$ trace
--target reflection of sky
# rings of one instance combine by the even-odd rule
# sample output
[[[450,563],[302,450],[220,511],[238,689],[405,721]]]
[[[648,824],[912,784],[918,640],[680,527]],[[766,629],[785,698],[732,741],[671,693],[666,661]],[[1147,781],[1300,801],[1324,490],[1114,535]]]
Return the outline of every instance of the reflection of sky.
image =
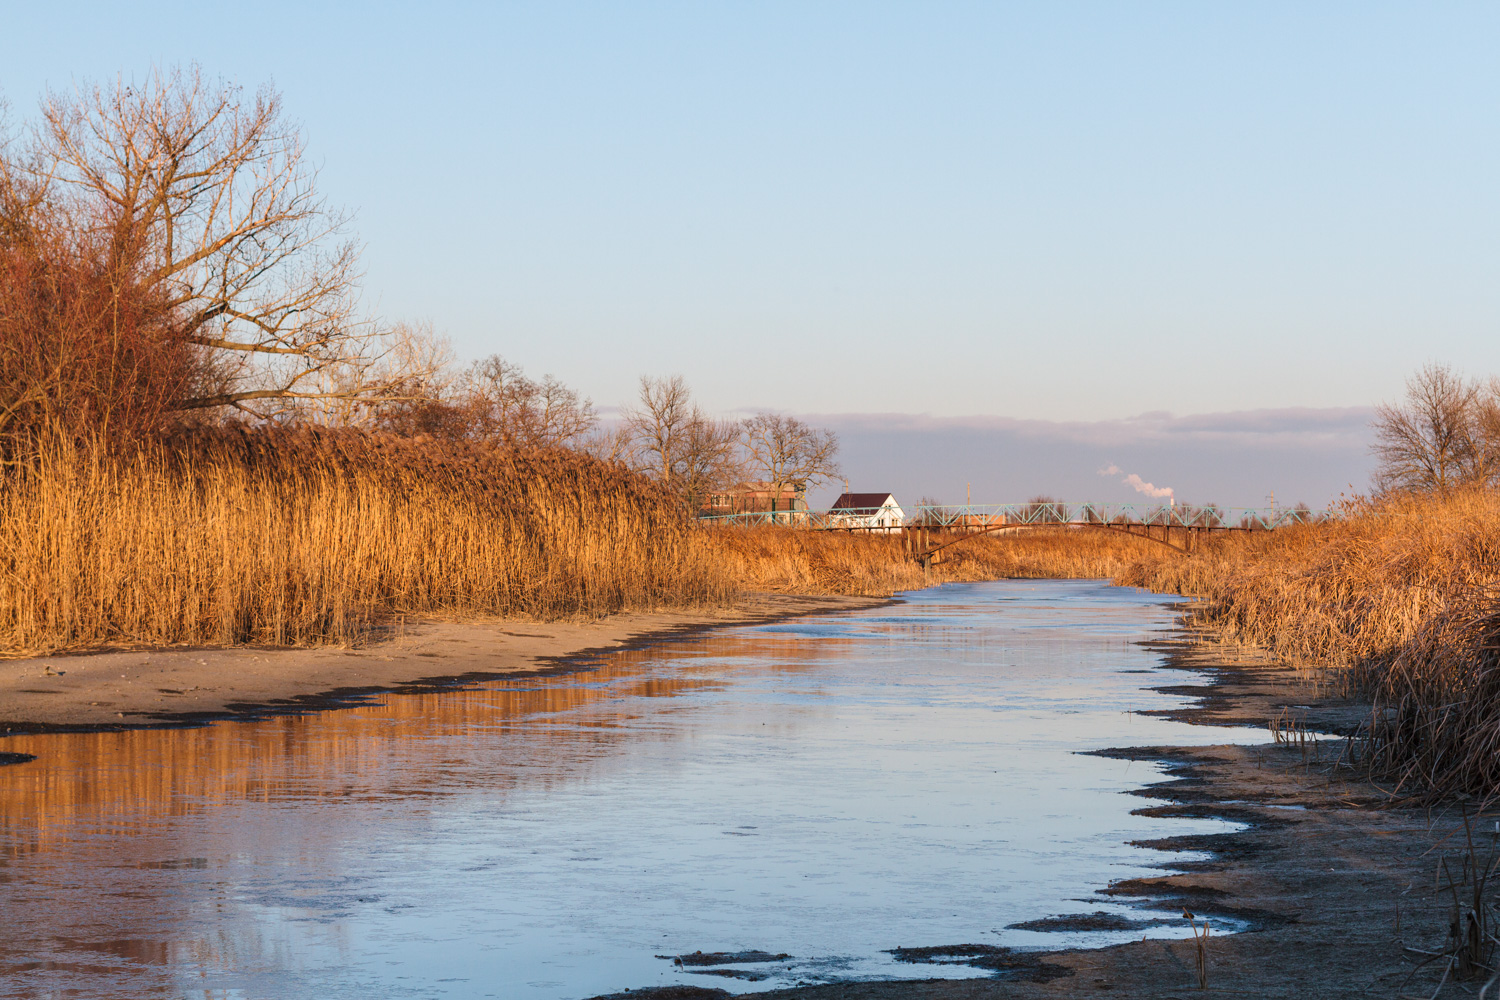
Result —
[[[1074,943],[1084,938],[1006,931],[1005,924],[1052,914],[1116,907],[1074,901],[1113,880],[1145,873],[1168,856],[1127,846],[1129,840],[1225,828],[1224,823],[1131,817],[1142,800],[1121,794],[1158,774],[1152,766],[1079,755],[1076,750],[1134,744],[1247,741],[1258,733],[1197,728],[1131,713],[1184,701],[1140,689],[1160,657],[1137,644],[1172,624],[1164,599],[1090,582],[1018,581],[943,587],[910,595],[906,604],[864,613],[724,631],[604,658],[596,672],[502,683],[444,695],[398,696],[352,711],[167,732],[13,738],[5,745],[43,759],[0,771],[0,868],[10,936],[0,955],[12,981],[39,991],[65,985],[85,993],[240,991],[256,994],[567,997],[679,981],[743,990],[822,978],[932,975],[933,967],[893,965],[881,951],[901,945]],[[757,948],[795,956],[763,984],[675,972],[658,954]]]

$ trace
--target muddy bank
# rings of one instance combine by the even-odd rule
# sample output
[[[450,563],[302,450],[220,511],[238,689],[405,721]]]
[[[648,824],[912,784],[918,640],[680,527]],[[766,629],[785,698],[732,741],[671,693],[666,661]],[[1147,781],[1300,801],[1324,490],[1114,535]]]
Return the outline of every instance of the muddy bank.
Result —
[[[1150,939],[1103,949],[1021,952],[964,942],[932,942],[901,949],[897,957],[931,967],[933,980],[823,985],[756,994],[786,1000],[984,1000],[988,998],[1059,998],[1092,995],[1155,998],[1213,995],[1244,997],[1432,997],[1446,962],[1437,958],[1418,970],[1416,963],[1445,950],[1453,890],[1440,889],[1438,877],[1444,859],[1459,884],[1469,839],[1459,812],[1389,807],[1387,796],[1350,763],[1347,740],[1300,740],[1260,747],[1136,747],[1104,752],[1113,757],[1168,762],[1171,781],[1137,791],[1142,811],[1161,816],[1217,816],[1247,824],[1243,833],[1171,837],[1139,845],[1186,852],[1156,877],[1116,882],[1095,897],[1138,902],[1141,928],[1214,916],[1246,928],[1240,934],[1210,934],[1204,951],[1208,990],[1199,989],[1195,942]],[[1312,720],[1327,732],[1351,732],[1368,707],[1320,695],[1288,669],[1200,646],[1172,646],[1168,666],[1207,672],[1208,684],[1187,691],[1201,700],[1177,717],[1214,724],[1265,721],[1278,716]],[[1028,923],[1028,929],[1081,929],[1105,917],[1081,898],[1076,910]],[[1500,832],[1493,817],[1470,820],[1480,857],[1495,849]],[[991,979],[942,980],[943,965],[959,962],[994,971]],[[672,994],[638,990],[630,996],[723,996],[709,985]],[[1439,995],[1475,995],[1480,984],[1448,982]]]
[[[144,649],[0,660],[0,733],[11,733],[199,724],[216,719],[335,708],[378,692],[435,690],[520,673],[566,669],[589,654],[665,640],[704,629],[878,606],[889,601],[880,598],[752,594],[725,610],[620,614],[596,621],[574,622],[403,620],[378,641],[359,648],[266,649],[253,647],[197,649]]]

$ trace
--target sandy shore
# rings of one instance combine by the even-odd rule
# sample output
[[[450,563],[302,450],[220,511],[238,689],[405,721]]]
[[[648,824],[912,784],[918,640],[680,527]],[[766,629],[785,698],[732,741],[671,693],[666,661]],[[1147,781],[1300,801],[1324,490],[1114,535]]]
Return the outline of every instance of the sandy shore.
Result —
[[[223,648],[127,650],[0,661],[0,733],[189,724],[220,718],[333,707],[353,697],[374,691],[420,689],[481,680],[488,677],[555,668],[576,657],[704,628],[877,606],[888,602],[878,598],[749,594],[730,610],[619,614],[599,621],[543,623],[511,620],[453,622],[406,620],[383,640],[357,649],[330,647],[307,649]]]
[[[1413,974],[1416,961],[1445,949],[1452,895],[1434,879],[1443,858],[1457,877],[1468,842],[1458,809],[1386,808],[1386,796],[1347,765],[1345,740],[1324,740],[1311,745],[1121,748],[1108,755],[1169,763],[1174,781],[1137,791],[1143,811],[1162,816],[1221,817],[1248,824],[1246,832],[1170,838],[1148,846],[1207,854],[1208,859],[1170,862],[1161,876],[1117,882],[1094,898],[1139,901],[1141,929],[1162,918],[1188,926],[1182,912],[1238,918],[1250,926],[1244,933],[1210,937],[1206,946],[1207,989],[1199,989],[1194,941],[1145,940],[1103,949],[1021,953],[964,942],[930,941],[903,950],[910,958],[930,961],[933,977],[943,976],[942,963],[962,962],[993,971],[993,978],[823,985],[755,994],[765,1000],[975,1000],[1104,996],[1137,998],[1248,997],[1432,997],[1447,962],[1439,958]],[[1349,731],[1369,707],[1319,696],[1288,670],[1260,661],[1234,659],[1205,647],[1185,647],[1172,656],[1173,665],[1208,672],[1208,685],[1163,689],[1200,696],[1199,706],[1173,715],[1210,723],[1261,723],[1288,707],[1313,729]],[[703,986],[637,990],[595,1000],[706,1000],[728,996],[705,974]],[[1080,925],[1096,912],[1086,897],[1052,923],[1057,931]],[[1473,823],[1481,857],[1487,857],[1500,834],[1493,816]],[[1440,996],[1475,996],[1483,980],[1443,986]]]

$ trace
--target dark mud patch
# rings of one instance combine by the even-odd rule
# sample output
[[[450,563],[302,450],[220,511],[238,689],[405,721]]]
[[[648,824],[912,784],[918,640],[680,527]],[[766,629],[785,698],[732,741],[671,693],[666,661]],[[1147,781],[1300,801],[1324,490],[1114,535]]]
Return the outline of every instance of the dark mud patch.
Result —
[[[1093,913],[1050,916],[1007,925],[1007,929],[1046,932],[1122,931],[1137,930],[1165,924],[1171,922],[1161,919],[1132,919],[1119,914],[1097,911]]]
[[[1173,780],[1150,786],[1129,790],[1127,794],[1139,797],[1168,800],[1179,802],[1208,802],[1217,801],[1217,796],[1207,789],[1207,782],[1198,777],[1188,777]]]
[[[1261,929],[1296,921],[1282,913],[1232,905],[1230,892],[1183,878],[1222,872],[1265,853],[1270,841],[1263,835],[1299,824],[1300,820],[1279,816],[1268,816],[1258,805],[1268,799],[1282,799],[1285,793],[1237,791],[1233,801],[1226,801],[1217,781],[1222,763],[1209,756],[1213,751],[1184,748],[1134,747],[1094,751],[1094,755],[1113,759],[1148,760],[1166,764],[1171,780],[1131,791],[1133,795],[1163,802],[1133,810],[1131,814],[1155,818],[1213,819],[1243,824],[1242,831],[1172,836],[1130,842],[1132,846],[1174,853],[1197,853],[1207,855],[1205,860],[1174,859],[1159,865],[1174,875],[1123,880],[1099,891],[1104,897],[1137,897],[1145,908],[1188,912],[1243,922],[1246,929]]]
[[[672,985],[661,987],[650,987],[594,996],[587,1000],[716,1000],[732,996],[729,992],[722,989],[680,985]]]
[[[1215,900],[1228,898],[1230,893],[1214,887],[1170,882],[1163,878],[1134,878],[1120,881],[1098,892],[1103,895],[1112,896],[1150,897],[1161,896],[1186,897],[1201,900]]]
[[[1198,852],[1210,854],[1213,860],[1205,862],[1168,861],[1162,867],[1184,871],[1200,870],[1202,865],[1213,865],[1212,870],[1220,870],[1222,862],[1247,860],[1262,854],[1266,849],[1263,843],[1239,833],[1215,833],[1182,835],[1130,841],[1130,846],[1169,852]]]
[[[737,952],[715,952],[707,953],[700,951],[679,955],[657,955],[656,958],[671,960],[676,965],[688,967],[701,967],[737,964],[754,964],[781,961],[789,959],[791,955],[784,953],[771,953],[759,950],[750,950]]]
[[[735,952],[706,952],[699,951],[678,955],[655,955],[658,959],[670,960],[678,968],[696,975],[711,975],[751,982],[760,982],[770,978],[774,974],[774,970],[733,968],[732,966],[765,964],[785,961],[792,957],[786,953],[770,953],[759,949]]]
[[[1136,761],[1159,762],[1168,765],[1168,774],[1197,766],[1202,762],[1186,748],[1162,746],[1143,746],[1111,748],[1078,752],[1083,755],[1123,760]]]
[[[1159,818],[1215,819],[1245,824],[1249,828],[1268,830],[1296,824],[1296,820],[1265,816],[1260,811],[1217,801],[1199,801],[1144,807],[1132,811],[1132,815]]]
[[[770,978],[773,973],[765,970],[727,968],[705,968],[685,969],[687,973],[695,975],[714,976],[748,982],[761,982]]]
[[[1216,917],[1243,922],[1247,930],[1258,930],[1298,923],[1298,915],[1235,905],[1226,901],[1233,898],[1231,894],[1218,888],[1177,882],[1167,878],[1143,878],[1124,880],[1098,892],[1102,895],[1121,897],[1135,897],[1149,900],[1149,906],[1154,909],[1181,910],[1184,918],[1201,917]]]
[[[956,945],[908,948],[900,947],[887,951],[896,961],[915,964],[920,963],[939,965],[964,965],[993,971],[998,978],[1044,983],[1074,975],[1074,970],[1045,960],[1046,953],[1019,950],[986,944],[960,944]]]

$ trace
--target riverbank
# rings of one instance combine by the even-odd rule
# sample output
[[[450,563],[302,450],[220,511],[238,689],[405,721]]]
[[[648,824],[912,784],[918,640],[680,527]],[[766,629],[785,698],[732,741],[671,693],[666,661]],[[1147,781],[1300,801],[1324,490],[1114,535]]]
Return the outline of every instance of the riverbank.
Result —
[[[400,619],[376,640],[352,649],[328,646],[280,649],[260,647],[137,649],[0,660],[0,733],[106,729],[199,724],[221,718],[241,718],[333,708],[380,691],[410,692],[452,687],[508,675],[566,668],[569,662],[592,653],[660,641],[706,628],[748,624],[878,606],[887,598],[829,595],[749,594],[727,608],[690,611],[623,612],[592,620],[570,621]]]
[[[1245,922],[1242,933],[1209,936],[1205,950],[1207,990],[1198,988],[1195,941],[1150,939],[1102,949],[1023,953],[965,942],[926,942],[901,953],[942,975],[942,964],[966,964],[994,970],[996,978],[837,984],[757,993],[768,1000],[976,1000],[1103,995],[1146,998],[1195,996],[1278,997],[1432,996],[1447,962],[1438,958],[1412,976],[1416,951],[1444,952],[1452,895],[1435,877],[1445,860],[1464,903],[1473,896],[1461,873],[1469,844],[1460,812],[1386,807],[1387,796],[1348,765],[1348,741],[1341,739],[1302,740],[1257,747],[1132,747],[1103,752],[1113,757],[1167,762],[1171,781],[1138,789],[1142,810],[1158,816],[1218,817],[1246,824],[1244,832],[1169,838],[1140,845],[1187,852],[1159,877],[1118,882],[1095,895],[1099,901],[1139,900],[1141,930],[1164,918],[1188,926],[1184,912]],[[1264,724],[1273,717],[1289,718],[1294,731],[1350,732],[1368,707],[1323,695],[1300,674],[1259,657],[1231,655],[1224,647],[1184,645],[1171,650],[1167,667],[1205,673],[1207,684],[1163,689],[1198,696],[1198,703],[1171,716],[1205,724]],[[729,995],[708,987],[640,990],[618,995],[639,1000],[698,1000]],[[1085,927],[1095,911],[1084,898],[1075,910],[1044,922],[1057,931]],[[1499,835],[1492,818],[1472,821],[1479,856],[1487,860]],[[1478,983],[1453,984],[1440,995],[1472,993]]]
[[[1248,922],[1245,933],[1211,937],[1207,949],[1208,993],[1229,996],[1396,996],[1411,969],[1401,945],[1442,951],[1449,903],[1433,892],[1441,859],[1460,872],[1465,839],[1458,814],[1383,808],[1384,794],[1341,763],[1343,740],[1254,748],[1126,747],[1112,756],[1168,762],[1174,780],[1140,789],[1141,808],[1160,816],[1217,816],[1248,824],[1244,833],[1175,837],[1148,845],[1191,852],[1159,877],[1111,885],[1096,899],[1139,900],[1142,929],[1183,912]],[[107,729],[193,724],[214,718],[308,711],[348,703],[371,691],[439,689],[504,674],[566,669],[592,652],[648,643],[706,628],[880,605],[879,598],[757,596],[729,612],[622,614],[588,623],[406,621],[379,641],[360,649],[122,651],[0,662],[0,700],[30,706],[9,725],[13,730],[54,728]],[[1070,997],[1098,990],[1125,997],[1187,997],[1198,993],[1193,942],[1152,940],[1104,949],[1015,954],[958,941],[909,942],[902,956],[923,963],[965,962],[996,971],[997,979],[829,985],[762,994],[782,998],[907,998]],[[1348,733],[1368,708],[1323,695],[1298,672],[1217,646],[1165,644],[1166,667],[1202,673],[1207,681],[1183,686],[1164,671],[1162,690],[1196,697],[1196,703],[1168,714],[1185,722],[1261,725],[1292,707],[1292,727]],[[1055,930],[1084,926],[1097,908],[1084,901],[1047,922]],[[632,991],[631,997],[715,997],[713,975],[700,990]],[[1410,984],[1409,995],[1431,996],[1440,974],[1440,961]]]

